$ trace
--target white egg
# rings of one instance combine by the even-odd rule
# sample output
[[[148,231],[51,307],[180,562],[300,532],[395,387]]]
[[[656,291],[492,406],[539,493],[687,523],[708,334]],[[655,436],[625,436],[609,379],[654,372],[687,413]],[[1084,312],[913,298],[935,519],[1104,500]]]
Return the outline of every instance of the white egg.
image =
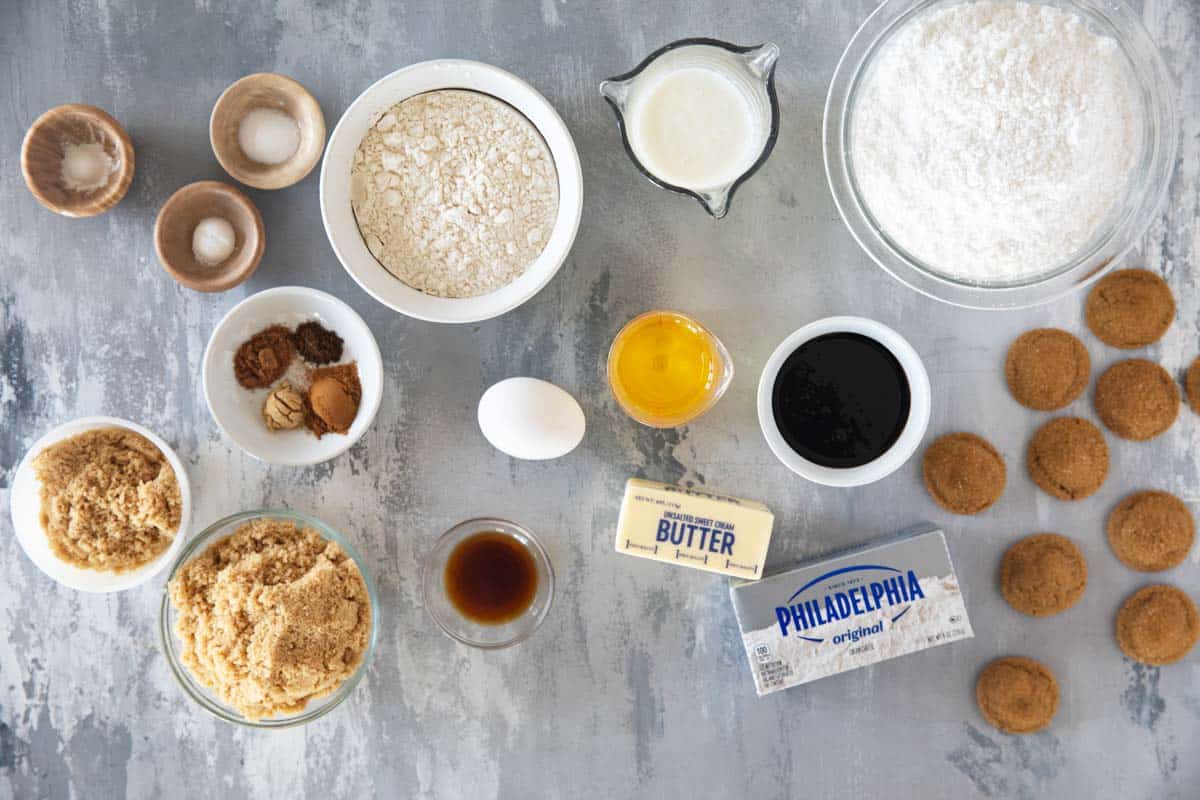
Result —
[[[552,459],[565,455],[574,449],[583,438],[586,425],[584,414],[578,402],[568,393],[552,383],[532,378],[517,377],[500,381],[489,388],[480,399],[478,410],[478,422],[483,435],[496,449],[515,458],[530,460]]]

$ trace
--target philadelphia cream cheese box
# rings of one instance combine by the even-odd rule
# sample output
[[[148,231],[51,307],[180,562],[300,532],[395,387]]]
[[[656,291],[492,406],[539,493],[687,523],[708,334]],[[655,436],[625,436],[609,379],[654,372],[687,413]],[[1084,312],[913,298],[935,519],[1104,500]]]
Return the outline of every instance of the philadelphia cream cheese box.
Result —
[[[882,661],[973,636],[963,598],[942,531],[925,524],[889,538],[753,582],[735,582],[730,591],[744,646],[759,696]]]
[[[773,514],[761,503],[638,479],[630,479],[627,483],[617,526],[616,551],[626,554],[746,579],[761,578],[774,520]]]

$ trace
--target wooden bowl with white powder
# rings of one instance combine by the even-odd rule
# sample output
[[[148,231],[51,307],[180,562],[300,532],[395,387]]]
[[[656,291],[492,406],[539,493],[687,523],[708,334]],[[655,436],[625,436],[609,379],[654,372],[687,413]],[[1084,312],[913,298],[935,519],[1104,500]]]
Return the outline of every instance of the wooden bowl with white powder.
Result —
[[[373,297],[402,314],[430,321],[453,323],[475,322],[501,315],[530,299],[555,275],[571,249],[582,212],[582,175],[577,151],[565,124],[547,100],[523,80],[498,68],[472,61],[444,60],[419,63],[390,74],[366,90],[346,111],[330,138],[321,172],[321,212],[330,243],[346,270]]]
[[[210,140],[214,154],[224,169],[239,182],[260,189],[282,189],[297,183],[307,176],[320,160],[324,146],[326,129],[323,113],[315,98],[304,86],[289,77],[273,73],[257,73],[241,78],[226,89],[214,105],[209,124]]]
[[[61,215],[69,217],[88,217],[100,214],[114,207],[125,195],[132,181],[135,167],[134,150],[130,138],[118,121],[101,109],[85,104],[68,104],[48,110],[31,125],[23,141],[21,156],[22,171],[29,189],[43,206]]]

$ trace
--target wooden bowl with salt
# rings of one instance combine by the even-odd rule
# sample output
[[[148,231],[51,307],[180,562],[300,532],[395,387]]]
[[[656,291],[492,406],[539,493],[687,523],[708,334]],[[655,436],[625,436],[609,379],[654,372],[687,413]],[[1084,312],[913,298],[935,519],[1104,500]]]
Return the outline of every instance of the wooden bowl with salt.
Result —
[[[125,195],[132,181],[135,168],[134,148],[128,134],[116,119],[97,107],[81,104],[67,104],[50,109],[35,120],[26,133],[21,150],[21,168],[30,191],[42,205],[58,214],[69,217],[88,217],[100,214],[115,206]]]
[[[182,187],[169,198],[158,214],[154,232],[156,253],[165,271],[184,287],[203,292],[222,292],[241,284],[253,274],[261,261],[266,239],[262,218],[256,206],[245,194],[233,186],[215,181],[199,181]],[[197,226],[204,220],[214,217],[228,222],[233,228],[235,241],[232,253],[218,263],[208,263],[201,261],[194,249],[193,239]]]
[[[242,78],[228,87],[216,101],[210,119],[210,141],[217,160],[232,177],[244,184],[261,189],[278,189],[293,185],[303,179],[319,162],[324,149],[326,128],[323,114],[317,101],[305,87],[289,77],[273,73],[256,73]],[[285,113],[295,123],[299,140],[293,152],[276,163],[257,161],[247,155],[241,143],[242,125],[248,114],[261,109]]]

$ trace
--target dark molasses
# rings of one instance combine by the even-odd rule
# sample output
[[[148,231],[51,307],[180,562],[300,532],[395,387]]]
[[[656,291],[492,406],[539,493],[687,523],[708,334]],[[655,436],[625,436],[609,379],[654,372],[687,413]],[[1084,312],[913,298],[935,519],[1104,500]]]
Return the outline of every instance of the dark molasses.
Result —
[[[853,332],[839,332],[820,336],[804,343],[786,359],[775,380],[772,402],[774,419],[784,439],[797,454],[812,463],[831,468],[853,468],[869,463],[887,451],[898,439],[909,417],[911,399],[909,383],[901,365],[893,353],[873,338]]]
[[[481,532],[460,541],[449,555],[444,572],[445,589],[451,603],[466,619],[483,624],[502,624],[517,618],[529,608],[533,601],[538,587],[537,564],[529,548],[513,536],[499,532]]]

